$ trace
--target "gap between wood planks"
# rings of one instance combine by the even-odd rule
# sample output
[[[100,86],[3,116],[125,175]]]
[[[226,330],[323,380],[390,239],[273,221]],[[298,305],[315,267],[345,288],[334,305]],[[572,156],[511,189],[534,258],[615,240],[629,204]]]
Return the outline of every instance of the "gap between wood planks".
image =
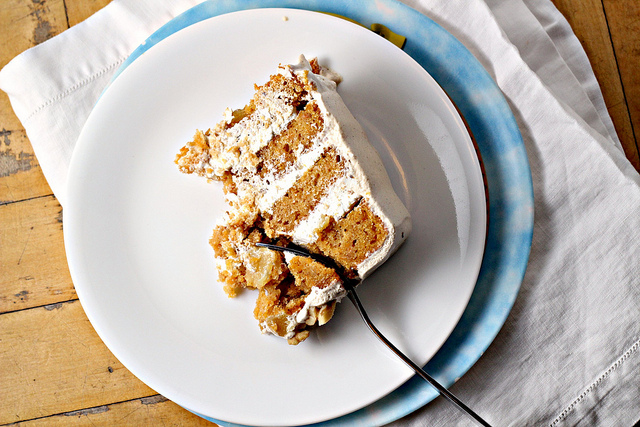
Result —
[[[18,421],[4,424],[0,424],[0,427],[9,426],[40,420],[45,420],[53,417],[62,416],[78,416],[98,414],[109,411],[109,407],[111,406],[133,402],[139,401],[142,405],[151,405],[168,401],[170,400],[159,394],[149,396],[141,397],[121,401],[113,402],[107,404],[91,407],[65,412],[57,413]]]
[[[49,311],[60,308],[63,304],[75,302],[79,301],[78,297],[64,301],[60,301],[55,303],[45,304],[34,306],[27,307],[4,311],[0,315],[0,316],[6,314],[15,313],[28,310],[45,308],[44,309]]]
[[[25,198],[24,199],[14,200],[0,201],[0,206],[4,206],[11,205],[17,203],[26,202],[38,199],[49,197],[54,197],[56,196],[53,193],[47,194],[36,196]]]
[[[604,3],[604,0],[601,0],[602,11],[607,27],[607,31],[612,48],[613,55],[616,66],[619,81],[621,86],[624,102],[626,107],[627,115],[630,123],[632,135],[635,143],[636,151],[640,157],[640,147],[638,143],[638,139],[635,130],[634,123],[633,119],[631,115],[631,108],[628,101],[623,78],[620,68],[620,65],[618,60],[618,56],[615,43],[614,43],[608,16],[606,10]]]

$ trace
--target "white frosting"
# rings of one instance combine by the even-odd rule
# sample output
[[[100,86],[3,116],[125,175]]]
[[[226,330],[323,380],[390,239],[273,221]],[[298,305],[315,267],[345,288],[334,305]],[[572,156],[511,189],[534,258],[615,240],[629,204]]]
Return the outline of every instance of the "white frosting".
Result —
[[[291,186],[309,169],[313,166],[322,154],[325,146],[320,143],[313,143],[312,149],[299,155],[296,162],[284,176],[277,178],[272,175],[264,179],[251,179],[247,186],[251,186],[250,191],[256,191],[257,188],[260,193],[260,196],[257,201],[257,207],[264,212],[270,212],[275,202],[285,195]],[[317,141],[321,139],[322,135],[316,137]]]
[[[359,186],[356,180],[351,179],[347,176],[342,176],[334,183],[327,193],[318,203],[311,212],[308,217],[297,224],[292,234],[293,241],[299,245],[310,244],[316,241],[319,233],[327,223],[329,218],[339,219],[352,208],[355,203],[360,199]]]
[[[276,135],[280,134],[296,116],[297,112],[287,99],[275,97],[260,98],[260,103],[256,105],[256,110],[251,114],[241,120],[233,126],[214,136],[207,136],[210,146],[216,146],[215,157],[209,157],[208,162],[212,169],[215,176],[221,176],[227,171],[235,172],[240,169],[244,169],[251,164],[250,157],[264,147]],[[231,123],[233,116],[231,109],[226,109],[224,115],[225,123]],[[240,153],[237,152],[240,146]]]

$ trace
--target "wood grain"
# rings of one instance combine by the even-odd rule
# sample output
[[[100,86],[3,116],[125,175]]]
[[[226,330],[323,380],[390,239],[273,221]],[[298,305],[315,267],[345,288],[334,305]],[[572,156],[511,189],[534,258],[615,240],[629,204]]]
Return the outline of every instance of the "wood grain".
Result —
[[[635,142],[636,153],[640,151],[640,144],[637,140],[640,136],[640,2],[636,0],[603,0],[604,7],[607,17],[607,21],[611,36],[620,77],[624,89],[625,99],[631,121]],[[636,169],[640,170],[635,163]]]
[[[68,427],[103,426],[107,427],[116,426],[122,427],[147,426],[177,426],[210,427],[216,425],[191,413],[160,395],[147,397],[110,405],[104,405],[33,420],[18,423],[14,426],[29,427]]]
[[[51,194],[51,191],[41,171],[35,155],[22,126],[12,110],[8,96],[2,91],[0,97],[0,204]],[[60,0],[39,1],[35,0],[3,0],[0,4],[0,11],[2,34],[2,43],[0,43],[0,67],[3,67],[18,54],[41,43],[68,28],[64,2]]]
[[[617,132],[626,156],[633,165],[635,169],[640,171],[640,155],[633,129],[623,87],[618,68],[617,58],[609,31],[608,20],[601,0],[552,0],[558,9],[565,17],[571,26],[590,60],[595,75],[600,85],[607,108]],[[637,0],[622,0],[626,7],[633,3],[637,4]],[[637,88],[640,83],[636,81],[632,84]]]
[[[131,374],[111,353],[102,342],[87,319],[78,300],[8,313],[0,315],[0,327],[2,342],[0,349],[1,366],[0,373],[0,424],[32,419],[150,396],[157,394]]]
[[[0,230],[0,313],[50,304],[77,298],[73,287],[66,260],[63,242],[62,227],[62,208],[53,195],[21,202],[0,206],[0,223],[4,225]]]
[[[0,12],[2,19],[2,43],[0,43],[0,69],[14,57],[27,49],[37,45],[68,28],[64,0],[3,0],[0,6]]]
[[[0,118],[0,205],[53,194],[42,172],[32,147],[22,126],[13,126]],[[6,98],[5,93],[0,103]]]
[[[82,1],[66,1],[66,7],[68,18],[68,22],[71,27],[78,23],[83,21],[88,18],[97,11],[101,9],[105,6],[110,3],[111,0],[86,0]]]

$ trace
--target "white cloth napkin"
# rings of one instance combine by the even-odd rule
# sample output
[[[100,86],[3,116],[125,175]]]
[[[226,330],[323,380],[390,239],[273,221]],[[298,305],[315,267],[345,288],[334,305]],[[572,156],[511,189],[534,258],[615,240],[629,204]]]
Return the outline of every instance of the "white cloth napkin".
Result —
[[[474,367],[453,386],[451,390],[494,425],[552,425],[630,425],[640,419],[640,204],[640,177],[624,156],[587,58],[572,30],[549,0],[404,0],[408,4],[441,24],[471,50],[497,82],[510,104],[523,135],[532,170],[535,199],[534,235],[529,265],[515,306],[495,341]],[[67,170],[76,139],[94,103],[117,68],[135,48],[164,23],[200,1],[196,0],[115,0],[91,18],[56,37],[19,55],[0,72],[0,87],[8,93],[13,107],[27,132],[45,176],[58,199],[64,205]],[[472,425],[441,397],[393,425]]]

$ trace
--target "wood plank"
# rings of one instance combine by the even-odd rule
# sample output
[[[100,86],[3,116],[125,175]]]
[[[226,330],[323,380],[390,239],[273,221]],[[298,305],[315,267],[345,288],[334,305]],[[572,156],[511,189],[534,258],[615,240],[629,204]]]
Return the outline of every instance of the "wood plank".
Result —
[[[160,395],[97,407],[19,423],[15,426],[26,427],[58,427],[120,426],[161,425],[178,426],[211,427],[217,425],[195,415]]]
[[[26,201],[0,206],[0,267],[0,313],[65,301],[77,298],[68,269],[63,242],[62,219],[62,208],[53,195]]]
[[[50,194],[51,191],[41,171],[23,127],[13,112],[7,95],[3,91],[0,95],[0,204]],[[30,0],[4,0],[0,5],[0,14],[2,25],[2,37],[0,45],[0,68],[5,65],[18,54],[42,42],[67,29],[67,20],[63,0],[36,1]]]
[[[145,385],[129,372],[109,351],[92,328],[78,301],[72,301],[0,315],[0,335],[2,342],[0,353],[0,424],[22,421],[156,395],[154,391]]]
[[[8,96],[5,92],[0,90],[0,127],[3,131],[7,130],[11,131],[14,130],[19,130],[24,131],[21,123],[15,114],[11,106],[10,101]],[[2,146],[6,145],[6,141],[4,138],[5,133],[3,132],[1,140],[3,144]],[[0,61],[2,58],[0,56]]]
[[[6,126],[4,122],[0,122],[0,205],[53,194],[43,174],[26,133],[20,124],[18,127]],[[3,99],[7,98],[4,93]]]
[[[604,99],[626,155],[635,168],[640,171],[640,155],[638,151],[618,69],[604,11],[601,0],[552,0],[561,13],[565,16],[585,50],[589,58],[595,75],[601,87]]]
[[[66,13],[63,0],[49,0],[45,1],[25,0],[3,0],[0,4],[0,16],[2,16],[2,43],[0,43],[0,68],[4,67],[12,58],[29,48],[39,44],[68,28]]]
[[[635,149],[640,152],[640,79],[638,73],[640,69],[640,3],[636,0],[603,0],[604,8],[606,13],[612,41],[616,54],[617,62],[625,94],[636,144]]]
[[[112,0],[83,0],[79,1],[75,0],[65,0],[69,25],[73,26],[83,21],[100,9],[107,5]]]

